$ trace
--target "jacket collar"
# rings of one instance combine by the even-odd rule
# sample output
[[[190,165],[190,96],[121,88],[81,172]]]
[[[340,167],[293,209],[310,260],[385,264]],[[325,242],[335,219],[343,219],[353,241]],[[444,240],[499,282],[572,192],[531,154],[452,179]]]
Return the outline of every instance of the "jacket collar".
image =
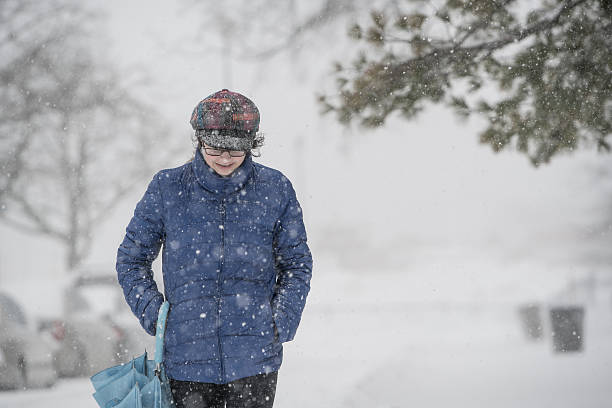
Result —
[[[253,164],[251,155],[248,154],[241,165],[228,177],[223,177],[217,174],[205,161],[200,150],[197,148],[192,167],[198,182],[207,190],[218,195],[224,196],[242,189],[250,179],[253,173]]]

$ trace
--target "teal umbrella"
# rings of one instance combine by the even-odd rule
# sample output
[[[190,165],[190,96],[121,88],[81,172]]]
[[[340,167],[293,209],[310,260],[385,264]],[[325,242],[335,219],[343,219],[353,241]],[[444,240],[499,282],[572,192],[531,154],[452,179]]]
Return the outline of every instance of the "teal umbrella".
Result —
[[[100,408],[168,408],[172,405],[172,398],[168,379],[165,373],[163,362],[164,334],[169,305],[166,300],[160,307],[156,330],[155,360],[148,360],[146,351],[140,356],[135,358],[128,363],[108,368],[91,377],[91,381],[96,391],[93,395]]]

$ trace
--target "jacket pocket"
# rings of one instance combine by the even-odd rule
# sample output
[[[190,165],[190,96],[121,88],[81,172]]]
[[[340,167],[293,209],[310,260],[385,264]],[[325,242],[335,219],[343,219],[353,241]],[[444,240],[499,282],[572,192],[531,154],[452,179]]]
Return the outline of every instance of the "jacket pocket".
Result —
[[[267,330],[268,334],[272,340],[273,344],[278,342],[278,332],[275,320],[272,311],[271,300],[266,303],[266,308],[265,306],[266,312]]]
[[[273,318],[273,326],[274,338],[274,342],[279,342],[279,336],[278,329],[274,320]]]

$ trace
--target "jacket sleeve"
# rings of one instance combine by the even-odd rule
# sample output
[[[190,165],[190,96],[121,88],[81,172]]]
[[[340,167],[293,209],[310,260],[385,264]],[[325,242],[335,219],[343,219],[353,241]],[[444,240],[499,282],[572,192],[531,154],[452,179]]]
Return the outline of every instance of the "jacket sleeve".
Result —
[[[293,339],[300,321],[310,287],[312,264],[312,257],[307,242],[306,232],[303,222],[302,211],[290,182],[285,177],[283,184],[286,200],[286,204],[278,221],[275,231],[275,261],[277,272],[277,281],[272,302],[272,309],[279,341],[286,342]]]
[[[149,185],[142,199],[138,202],[132,218],[126,229],[126,235],[118,249],[116,267],[119,283],[122,287],[125,298],[132,311],[139,319],[141,326],[151,335],[155,335],[155,327],[159,308],[163,302],[163,295],[159,292],[153,277],[151,266],[159,252],[165,236],[162,218],[162,203],[157,174]]]

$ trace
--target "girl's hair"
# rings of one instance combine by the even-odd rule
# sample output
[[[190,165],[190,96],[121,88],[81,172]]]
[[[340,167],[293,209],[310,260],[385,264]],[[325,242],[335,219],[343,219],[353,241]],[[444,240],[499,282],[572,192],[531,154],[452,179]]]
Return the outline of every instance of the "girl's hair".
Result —
[[[264,141],[265,137],[263,132],[257,132],[253,140],[252,148],[246,153],[254,157],[260,157],[261,155],[260,148],[264,145]],[[192,162],[195,158],[195,154],[198,149],[202,148],[203,144],[202,145],[202,140],[197,137],[195,133],[192,133],[191,137],[194,148],[194,152],[192,156],[186,163]]]

